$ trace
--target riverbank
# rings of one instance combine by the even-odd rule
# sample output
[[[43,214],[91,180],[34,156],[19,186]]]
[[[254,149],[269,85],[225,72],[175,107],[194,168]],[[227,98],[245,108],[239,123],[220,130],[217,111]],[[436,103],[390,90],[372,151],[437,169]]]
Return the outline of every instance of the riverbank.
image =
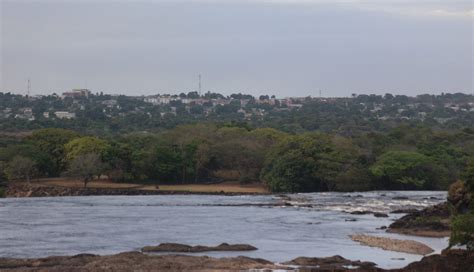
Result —
[[[429,207],[419,211],[413,211],[400,218],[391,224],[388,229],[387,232],[409,235],[428,237],[449,237],[451,232],[450,227],[450,221],[451,213],[447,202]]]
[[[29,183],[25,182],[10,182],[5,190],[5,197],[44,197],[67,196],[88,196],[111,195],[159,195],[182,194],[199,194],[222,195],[260,195],[269,194],[269,191],[261,184],[242,185],[237,182],[226,182],[214,184],[197,184],[157,185],[126,183],[117,183],[101,180],[89,182],[85,189],[82,182],[77,180],[53,179],[43,179],[45,180],[34,181]]]
[[[0,271],[9,272],[46,271],[50,272],[63,271],[113,271],[117,272],[126,271],[167,271],[171,272],[186,271],[243,271],[258,270],[267,271],[280,270],[293,271],[297,268],[301,271],[338,271],[379,272],[383,271],[404,272],[441,272],[474,271],[474,252],[462,250],[447,250],[439,254],[427,256],[417,262],[412,263],[401,269],[386,270],[375,267],[373,263],[347,260],[339,256],[335,256],[324,258],[313,258],[301,257],[282,264],[278,264],[262,259],[245,257],[217,258],[205,256],[175,255],[149,255],[139,252],[128,252],[112,255],[101,256],[89,254],[33,259],[0,258]]]

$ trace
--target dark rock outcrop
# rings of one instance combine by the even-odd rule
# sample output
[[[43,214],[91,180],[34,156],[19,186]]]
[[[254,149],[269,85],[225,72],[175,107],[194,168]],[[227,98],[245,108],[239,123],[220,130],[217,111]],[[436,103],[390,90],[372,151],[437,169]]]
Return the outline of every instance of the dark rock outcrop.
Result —
[[[350,214],[357,215],[361,215],[372,214],[373,212],[365,210],[361,211],[354,211],[350,212]]]
[[[231,244],[223,243],[217,246],[200,246],[202,245],[195,246],[191,246],[183,244],[175,243],[163,243],[156,246],[147,246],[142,248],[142,252],[180,252],[185,253],[183,252],[190,253],[202,252],[217,251],[250,251],[257,250],[257,248],[247,244]]]
[[[445,250],[440,254],[432,255],[424,257],[420,261],[412,263],[401,269],[395,269],[390,271],[399,272],[449,272],[474,271],[474,251],[458,250]]]
[[[394,210],[389,213],[391,213],[395,214],[406,213],[414,213],[420,211],[417,209],[396,209],[398,210]]]
[[[372,214],[376,217],[387,217],[389,216],[385,213],[375,212]]]
[[[376,264],[371,262],[353,261],[344,258],[340,256],[336,255],[336,256],[320,258],[299,257],[288,262],[282,263],[285,265],[295,265],[305,267],[317,267],[318,270],[313,271],[345,271],[347,266],[352,266],[357,267],[363,269],[368,269],[365,271],[373,271],[369,269],[374,268]]]
[[[388,215],[384,213],[379,212],[375,212],[366,210],[361,210],[363,211],[354,211],[350,212],[350,214],[357,215],[361,215],[372,214],[376,217],[388,217]]]
[[[377,272],[385,271],[400,272],[449,272],[474,271],[474,252],[462,250],[446,250],[440,255],[431,255],[400,269],[386,270],[375,267],[375,263],[360,261],[352,261],[339,256],[323,258],[314,258],[300,257],[282,265],[278,265],[263,259],[245,257],[221,258],[215,258],[203,256],[169,255],[149,255],[138,252],[127,252],[114,255],[102,256],[87,254],[72,256],[51,257],[36,259],[24,259],[0,258],[0,272],[24,272],[37,271],[60,272],[66,271],[77,272],[93,272],[112,271],[116,272],[135,271],[165,271],[169,272],[188,271],[227,271],[260,270],[265,271],[280,270],[293,271],[295,266],[299,266],[298,271],[305,272],[310,271],[319,272],[326,271]]]
[[[449,236],[450,230],[450,218],[451,214],[447,203],[442,203],[437,205],[429,207],[423,210],[414,212],[406,215],[397,220],[389,226],[389,232],[432,237],[440,237]]]

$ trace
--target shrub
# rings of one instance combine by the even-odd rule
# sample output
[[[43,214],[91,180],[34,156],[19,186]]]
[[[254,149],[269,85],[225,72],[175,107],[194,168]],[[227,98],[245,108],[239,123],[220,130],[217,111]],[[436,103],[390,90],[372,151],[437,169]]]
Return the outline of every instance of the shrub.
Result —
[[[469,213],[467,214],[459,215],[454,218],[452,222],[452,231],[450,239],[450,246],[457,245],[465,245],[470,250],[474,250],[474,213]]]

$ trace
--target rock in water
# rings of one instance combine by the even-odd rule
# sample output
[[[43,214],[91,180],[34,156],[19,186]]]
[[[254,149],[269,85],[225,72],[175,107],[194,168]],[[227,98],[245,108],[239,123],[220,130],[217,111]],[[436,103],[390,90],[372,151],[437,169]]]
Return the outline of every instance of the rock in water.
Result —
[[[426,255],[431,253],[435,251],[426,245],[416,241],[410,240],[403,240],[380,237],[365,235],[351,235],[350,238],[354,241],[359,242],[364,245],[381,248],[385,250],[415,254]]]
[[[313,271],[344,271],[349,270],[346,266],[352,266],[364,269],[374,268],[376,264],[371,262],[352,261],[344,258],[338,255],[335,256],[319,258],[299,257],[283,264],[286,265],[294,265],[304,267],[318,267]]]
[[[389,226],[389,232],[431,237],[442,237],[449,236],[450,232],[450,225],[449,223],[451,214],[447,203],[445,202],[428,208],[405,215],[397,220]]]
[[[220,251],[250,251],[257,250],[257,248],[247,244],[231,244],[223,243],[217,246],[200,246],[202,245],[195,246],[191,246],[183,244],[175,243],[163,243],[156,246],[147,246],[142,248],[142,252],[185,252],[192,253],[197,252]]]

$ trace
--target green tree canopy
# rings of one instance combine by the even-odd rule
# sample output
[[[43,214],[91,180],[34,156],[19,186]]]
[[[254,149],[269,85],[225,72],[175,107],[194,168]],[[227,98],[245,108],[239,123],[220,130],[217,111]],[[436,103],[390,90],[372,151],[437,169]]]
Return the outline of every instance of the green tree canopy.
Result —
[[[92,180],[96,175],[100,175],[103,170],[103,166],[102,161],[99,154],[95,153],[81,153],[74,157],[70,163],[67,172],[64,174],[69,177],[73,177],[82,179],[84,183],[84,187],[87,187],[88,182]]]
[[[276,145],[268,154],[261,175],[262,180],[267,184],[272,191],[285,191],[289,192],[306,191],[320,191],[337,189],[341,182],[348,183],[345,173],[356,166],[359,155],[359,150],[353,146],[349,140],[338,137],[332,137],[325,134],[313,133],[286,137],[281,143]]]
[[[390,188],[412,189],[433,188],[434,181],[438,178],[437,175],[438,171],[429,157],[420,153],[411,151],[389,151],[379,157],[374,165],[370,169],[373,175]]]
[[[26,157],[19,156],[15,156],[7,165],[5,172],[9,180],[20,180],[25,179],[28,183],[32,177],[36,174],[36,169],[34,161]]]
[[[42,162],[38,165],[40,169],[45,174],[49,176],[57,176],[66,169],[65,150],[65,144],[69,142],[73,139],[79,137],[78,133],[68,130],[56,128],[49,128],[35,131],[28,138],[32,145],[36,147],[43,154],[45,162]]]
[[[473,191],[474,193],[474,159],[472,159],[468,164],[465,170],[462,175],[462,177],[468,186],[472,193]]]
[[[102,156],[108,147],[108,143],[105,141],[96,137],[87,136],[87,137],[76,138],[72,140],[65,145],[66,157],[68,160],[72,160],[79,155],[91,153],[97,154]]]

